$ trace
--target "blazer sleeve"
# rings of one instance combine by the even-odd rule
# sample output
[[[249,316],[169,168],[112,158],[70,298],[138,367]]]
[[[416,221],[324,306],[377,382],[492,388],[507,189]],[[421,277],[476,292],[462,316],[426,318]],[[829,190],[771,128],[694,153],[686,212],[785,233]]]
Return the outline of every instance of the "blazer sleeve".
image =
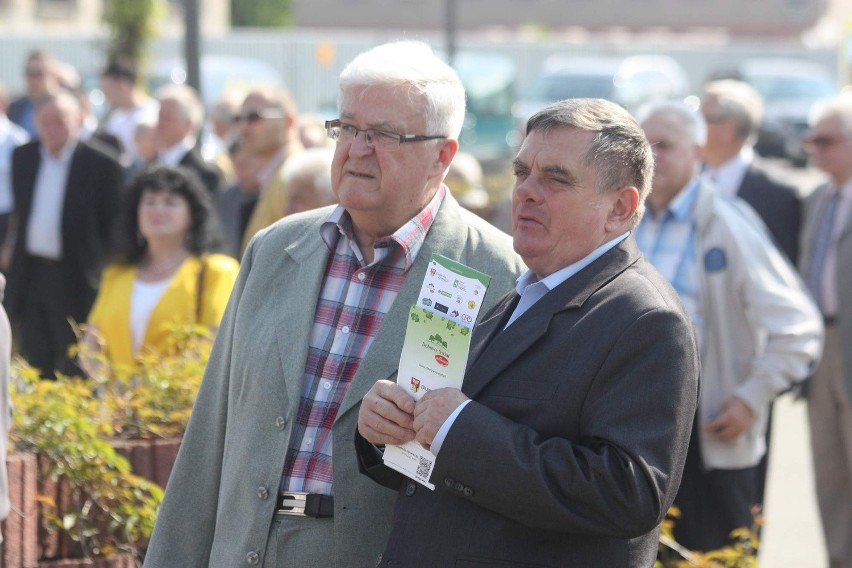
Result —
[[[454,495],[526,526],[556,532],[634,539],[654,529],[661,521],[676,496],[697,401],[698,364],[691,326],[685,316],[672,310],[659,308],[635,315],[631,324],[623,319],[612,323],[613,328],[587,341],[606,341],[616,335],[595,375],[588,379],[589,388],[573,388],[572,377],[566,376],[553,399],[536,401],[521,393],[514,396],[481,393],[458,416],[443,443],[431,478],[438,491],[453,491],[453,485],[466,489]],[[511,408],[522,413],[555,413],[564,430],[543,433],[501,414],[499,408]],[[520,370],[542,373],[565,372],[558,367],[528,361]],[[578,415],[566,410],[567,403],[563,397],[583,397]],[[513,375],[502,376],[511,383]],[[560,324],[554,318],[551,329]],[[576,429],[578,434],[565,434]]]
[[[243,260],[243,268],[234,286],[233,294],[225,311],[194,407],[204,412],[193,412],[188,425],[172,472],[169,479],[145,560],[145,567],[152,568],[208,566],[216,526],[228,410],[230,398],[230,370],[237,308],[251,267],[254,248],[249,247]]]

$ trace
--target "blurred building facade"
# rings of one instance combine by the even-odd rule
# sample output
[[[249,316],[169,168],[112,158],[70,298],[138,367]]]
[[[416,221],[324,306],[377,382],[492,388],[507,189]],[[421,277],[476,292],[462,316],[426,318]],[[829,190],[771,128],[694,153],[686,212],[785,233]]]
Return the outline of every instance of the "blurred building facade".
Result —
[[[579,27],[594,32],[617,28],[632,32],[661,29],[677,32],[689,32],[695,30],[714,30],[734,36],[786,36],[798,34],[816,24],[826,11],[828,4],[846,0],[293,0],[295,20],[298,26],[384,29],[398,27],[413,29],[434,29],[443,27],[450,13],[454,14],[456,26],[461,30],[488,27],[538,26],[553,29]]]
[[[51,36],[71,35],[82,36],[97,36],[105,32],[101,17],[105,0],[0,0],[0,36],[41,34]],[[197,0],[202,5],[200,26],[203,34],[225,34],[230,28],[230,0]],[[168,14],[162,28],[165,33],[183,31],[183,2],[179,0],[166,0]]]

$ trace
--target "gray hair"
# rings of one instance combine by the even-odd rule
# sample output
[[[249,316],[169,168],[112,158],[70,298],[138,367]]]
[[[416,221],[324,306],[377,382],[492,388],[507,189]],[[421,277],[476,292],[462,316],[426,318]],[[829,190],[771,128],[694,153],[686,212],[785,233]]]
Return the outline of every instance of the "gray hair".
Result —
[[[179,84],[167,85],[158,90],[156,98],[161,103],[167,100],[174,100],[178,105],[184,118],[188,119],[192,126],[193,132],[197,133],[201,126],[204,119],[204,107],[195,89],[187,85]]]
[[[734,122],[737,134],[741,140],[752,142],[756,140],[758,130],[762,120],[764,107],[762,97],[753,87],[742,81],[730,79],[711,81],[704,88],[705,96],[710,95],[716,98],[725,117],[731,118]]]
[[[817,122],[831,115],[835,115],[840,119],[845,137],[852,138],[852,94],[844,93],[814,103],[809,111],[808,122],[811,127],[815,126]]]
[[[341,97],[349,88],[361,86],[408,86],[412,95],[420,95],[425,99],[426,135],[443,135],[454,139],[458,138],[463,124],[465,112],[465,91],[458,74],[435,54],[426,43],[413,41],[402,41],[380,45],[360,54],[344,68],[340,76],[339,84]]]
[[[680,121],[686,128],[691,140],[694,144],[702,147],[706,145],[707,137],[707,126],[703,115],[691,106],[682,101],[659,101],[650,103],[637,110],[636,116],[640,124],[645,122],[652,117],[660,115],[673,117]]]
[[[596,169],[599,179],[598,193],[606,193],[627,186],[636,187],[639,192],[640,200],[630,224],[631,229],[636,226],[644,213],[644,202],[650,191],[653,174],[653,154],[643,131],[635,119],[621,106],[603,99],[575,98],[552,103],[532,116],[527,123],[526,131],[527,135],[535,131],[545,132],[557,128],[572,128],[597,134],[583,158],[583,163]]]
[[[305,178],[309,179],[316,193],[327,203],[333,203],[336,198],[332,188],[331,177],[331,165],[335,149],[327,147],[317,147],[298,152],[288,157],[284,164],[281,176],[285,187],[290,186],[295,179]]]

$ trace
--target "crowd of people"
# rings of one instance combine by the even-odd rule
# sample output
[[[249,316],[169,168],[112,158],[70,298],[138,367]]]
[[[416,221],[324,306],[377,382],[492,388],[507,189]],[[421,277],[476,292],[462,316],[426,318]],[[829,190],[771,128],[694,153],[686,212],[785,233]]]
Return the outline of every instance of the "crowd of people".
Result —
[[[164,352],[174,324],[199,324],[218,335],[148,549],[145,566],[390,566],[509,565],[651,566],[657,557],[660,523],[673,504],[681,511],[673,529],[677,541],[690,550],[709,551],[728,545],[734,528],[751,527],[763,504],[774,399],[788,391],[807,397],[818,500],[831,568],[852,568],[852,266],[852,100],[841,95],[814,108],[805,146],[828,181],[812,192],[784,181],[752,150],[763,111],[760,96],[744,82],[720,79],[705,84],[698,109],[673,100],[650,103],[632,114],[612,103],[594,99],[560,100],[531,116],[512,168],[514,182],[507,208],[493,206],[477,159],[458,148],[466,97],[458,75],[424,44],[409,41],[380,45],[353,58],[339,77],[339,118],[326,122],[300,113],[289,91],[275,85],[225,93],[209,110],[189,85],[169,85],[147,94],[133,64],[112,61],[99,76],[109,111],[96,119],[74,68],[40,50],[25,59],[26,95],[12,100],[0,86],[0,269],[8,280],[0,326],[0,427],[8,427],[6,376],[11,347],[48,379],[102,372],[104,363],[132,370],[141,354]],[[407,321],[432,253],[449,257],[491,276],[462,387],[433,390],[416,402],[395,379]],[[382,463],[383,447],[415,440],[436,454],[432,491]],[[78,359],[68,349],[81,338],[89,349]],[[0,471],[0,517],[8,509]],[[202,152],[199,141],[205,128],[214,143]]]

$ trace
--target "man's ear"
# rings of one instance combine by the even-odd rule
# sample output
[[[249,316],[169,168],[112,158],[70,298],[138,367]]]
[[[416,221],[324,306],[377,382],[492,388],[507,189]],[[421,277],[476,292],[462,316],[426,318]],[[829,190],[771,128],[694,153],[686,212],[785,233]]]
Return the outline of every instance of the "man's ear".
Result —
[[[608,232],[619,233],[626,231],[626,226],[630,221],[638,207],[640,198],[638,188],[631,186],[626,186],[615,190],[613,199],[609,214],[606,222]]]
[[[436,159],[433,166],[432,176],[442,175],[447,171],[459,148],[459,144],[457,140],[451,139],[444,139],[440,147]]]

